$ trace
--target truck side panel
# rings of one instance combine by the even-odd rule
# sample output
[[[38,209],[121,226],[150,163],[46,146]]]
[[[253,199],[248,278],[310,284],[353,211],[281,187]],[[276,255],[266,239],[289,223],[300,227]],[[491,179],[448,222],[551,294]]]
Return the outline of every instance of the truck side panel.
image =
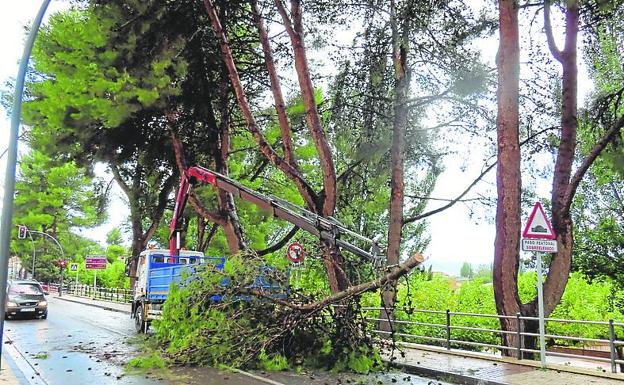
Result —
[[[146,297],[149,301],[161,302],[166,300],[170,290],[171,284],[178,285],[183,284],[183,280],[189,280],[194,274],[198,265],[190,264],[177,264],[152,262],[148,273]],[[218,270],[222,270],[224,266],[225,258],[217,257],[208,257],[205,261],[214,265]]]

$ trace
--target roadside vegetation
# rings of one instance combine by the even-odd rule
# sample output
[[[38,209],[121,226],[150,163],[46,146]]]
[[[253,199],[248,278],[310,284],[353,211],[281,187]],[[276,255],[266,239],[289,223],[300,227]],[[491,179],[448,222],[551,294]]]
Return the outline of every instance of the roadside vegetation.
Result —
[[[418,313],[411,309],[444,311],[448,309],[453,312],[488,314],[497,314],[494,299],[493,285],[490,278],[478,278],[467,281],[459,282],[454,278],[439,274],[434,274],[433,278],[429,280],[420,275],[412,275],[407,283],[402,283],[399,288],[398,301],[401,310],[397,312],[397,319],[446,325],[445,314]],[[588,282],[580,273],[573,273],[560,303],[551,314],[549,318],[580,320],[606,321],[610,319],[620,322],[624,321],[624,312],[622,306],[623,297],[621,292],[614,293],[615,284],[607,281]],[[609,339],[609,331],[606,326],[566,323],[549,322],[546,327],[549,334],[576,336],[589,338]],[[463,330],[452,330],[452,338],[465,341],[493,344],[500,344],[500,338],[497,333]],[[500,330],[498,319],[492,318],[465,316],[453,316],[451,320],[452,325],[474,327]],[[526,272],[519,275],[519,292],[523,300],[536,295],[536,272]],[[397,331],[432,337],[446,338],[446,329],[414,325],[398,327]],[[577,341],[561,339],[548,341],[548,345],[570,346],[583,346]],[[462,349],[484,350],[484,348],[472,347],[461,345]],[[432,343],[432,341],[416,340],[414,342]]]
[[[263,269],[264,260],[241,254],[228,259],[223,272],[209,268],[199,274],[182,288],[175,288],[166,301],[162,319],[154,322],[155,338],[164,348],[163,354],[171,363],[234,367],[241,367],[274,370],[294,369],[298,367],[316,367],[342,371],[347,370],[363,373],[382,368],[378,347],[373,346],[370,330],[357,307],[360,302],[356,299],[342,302],[335,308],[328,306],[303,307],[323,298],[322,284],[314,291],[300,289],[288,285],[288,276],[284,269]],[[273,286],[269,289],[256,286],[258,274]]]

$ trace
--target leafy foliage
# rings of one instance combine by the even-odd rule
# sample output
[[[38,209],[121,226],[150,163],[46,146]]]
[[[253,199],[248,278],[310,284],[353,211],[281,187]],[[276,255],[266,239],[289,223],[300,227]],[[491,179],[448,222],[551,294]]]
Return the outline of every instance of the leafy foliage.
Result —
[[[595,161],[579,188],[578,197],[574,202],[575,236],[576,243],[573,261],[573,268],[592,280],[609,279],[621,290],[624,286],[624,278],[621,267],[624,260],[624,203],[622,194],[624,190],[624,148],[623,134],[620,132]],[[595,86],[591,102],[579,119],[579,136],[582,146],[581,153],[586,154],[591,148],[588,143],[593,143],[613,124],[624,116],[624,105],[621,100],[624,93],[624,52],[621,45],[624,40],[624,27],[620,2],[615,2],[609,6],[588,8],[590,12],[585,14],[589,27],[587,35],[591,43],[586,46],[587,64]]]
[[[239,255],[228,259],[224,273],[211,268],[198,271],[182,288],[174,287],[164,307],[162,320],[155,321],[156,337],[166,348],[165,353],[172,362],[188,364],[205,364],[213,366],[254,367],[277,370],[303,365],[346,368],[359,372],[367,372],[374,368],[380,361],[363,329],[348,330],[340,329],[342,311],[354,311],[348,306],[343,310],[323,308],[309,312],[303,312],[277,303],[269,299],[285,293],[287,282],[282,270],[262,268],[263,261]],[[282,290],[264,291],[254,285],[261,270],[263,279],[281,284]],[[303,303],[312,299],[297,291],[290,290],[289,301],[293,303]]]
[[[408,285],[402,282],[399,288],[399,306],[406,309],[396,314],[398,319],[432,324],[433,323],[445,325],[446,321],[444,311],[448,309],[455,312],[490,314],[495,315],[496,311],[492,284],[478,278],[461,284],[458,289],[454,280],[437,274],[431,282],[418,275],[411,275]],[[612,284],[601,282],[588,283],[579,273],[573,273],[570,279],[561,302],[549,317],[563,319],[605,321],[609,319],[624,320],[624,314],[610,298],[612,291]],[[570,323],[547,322],[547,333],[590,338],[609,338],[607,326]],[[452,315],[451,325],[500,330],[500,324],[496,318],[464,316]],[[493,344],[500,344],[500,338],[497,333],[467,330],[452,330],[452,338],[465,341]],[[435,337],[443,340],[447,337],[445,328],[419,325],[397,325],[397,331],[430,337]],[[536,296],[536,274],[532,271],[519,275],[519,294],[524,302]],[[581,343],[570,340],[555,340],[557,345],[581,345]],[[414,308],[440,312],[438,313],[424,313],[410,310]],[[463,349],[481,349],[460,344]],[[419,342],[444,344],[423,339]]]
[[[54,281],[60,277],[60,271],[55,263],[63,256],[68,257],[81,253],[95,246],[93,242],[73,233],[78,228],[91,227],[101,224],[104,218],[101,205],[106,201],[99,196],[100,185],[85,175],[85,171],[71,162],[65,163],[52,158],[34,149],[30,154],[23,157],[20,164],[20,171],[16,184],[15,209],[13,219],[15,225],[26,225],[30,231],[29,238],[11,243],[13,252],[21,256],[23,266],[29,270],[32,265],[33,247],[35,255],[35,277],[43,281]],[[57,238],[63,250],[58,247],[49,237]]]

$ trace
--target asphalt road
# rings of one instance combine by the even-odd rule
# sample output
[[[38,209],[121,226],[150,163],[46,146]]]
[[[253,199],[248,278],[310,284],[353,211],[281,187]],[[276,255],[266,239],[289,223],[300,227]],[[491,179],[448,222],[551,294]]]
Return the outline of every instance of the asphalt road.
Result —
[[[128,315],[68,302],[48,296],[49,314],[47,320],[5,320],[5,348],[7,339],[11,346],[6,348],[24,373],[35,383],[69,385],[87,384],[91,381],[95,384],[137,384],[146,385],[163,383],[155,379],[146,379],[144,375],[126,375],[123,366],[135,350],[126,342],[131,335],[133,325]]]
[[[134,327],[129,315],[66,301],[48,296],[49,314],[47,320],[5,320],[5,344],[2,350],[10,355],[32,385],[106,385],[110,384],[159,385],[262,385],[270,384],[307,385],[345,384],[352,383],[381,385],[388,384],[419,385],[446,385],[440,382],[402,373],[375,374],[370,376],[340,375],[323,372],[311,372],[302,374],[257,372],[250,374],[218,371],[210,368],[176,368],[171,370],[128,373],[124,368],[125,364],[136,352],[134,347],[127,341],[134,336]]]

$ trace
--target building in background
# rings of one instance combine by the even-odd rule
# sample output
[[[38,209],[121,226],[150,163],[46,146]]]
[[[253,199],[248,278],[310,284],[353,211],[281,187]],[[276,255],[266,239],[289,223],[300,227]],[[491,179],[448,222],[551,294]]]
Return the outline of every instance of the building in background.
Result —
[[[28,274],[23,267],[20,259],[16,256],[10,256],[8,263],[8,279],[21,279],[26,278]]]

